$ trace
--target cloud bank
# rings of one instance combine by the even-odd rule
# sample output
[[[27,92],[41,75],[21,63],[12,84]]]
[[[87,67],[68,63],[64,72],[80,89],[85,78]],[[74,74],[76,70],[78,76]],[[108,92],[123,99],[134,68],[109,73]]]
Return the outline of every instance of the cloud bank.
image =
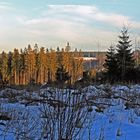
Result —
[[[68,40],[72,45],[74,49],[76,47],[85,50],[85,49],[92,50],[97,50],[97,44],[100,44],[102,50],[106,50],[112,43],[117,41],[117,36],[120,31],[116,29],[121,29],[122,25],[126,25],[136,29],[136,30],[140,30],[140,22],[134,21],[131,17],[116,13],[108,13],[103,11],[94,5],[88,6],[90,5],[47,5],[38,12],[39,14],[35,16],[25,15],[20,15],[18,14],[13,16],[10,22],[15,23],[15,26],[7,31],[8,30],[2,31],[9,35],[9,39],[18,38],[25,44],[27,43],[39,43],[39,44],[43,43],[48,46],[54,45],[55,46],[60,45],[60,47],[64,47],[65,44]],[[10,6],[5,4],[0,4],[0,10],[2,5],[5,6]],[[12,30],[12,29],[16,31],[14,32],[6,33]],[[6,24],[9,22],[7,20]],[[10,24],[9,26],[8,28],[10,28]]]

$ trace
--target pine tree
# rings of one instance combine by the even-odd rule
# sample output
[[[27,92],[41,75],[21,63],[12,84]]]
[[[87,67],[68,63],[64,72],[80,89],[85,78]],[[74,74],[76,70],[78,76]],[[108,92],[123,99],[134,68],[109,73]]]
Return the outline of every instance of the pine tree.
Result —
[[[110,47],[107,52],[106,55],[105,63],[104,66],[106,70],[105,77],[107,78],[104,78],[110,81],[108,82],[112,82],[116,80],[117,72],[117,64],[115,50],[113,47],[114,46],[110,46]]]
[[[20,61],[19,59],[20,63],[20,75],[19,77],[20,81],[19,79],[20,83],[19,81],[20,85],[25,85],[26,84],[25,79],[25,74],[27,71],[26,57],[26,51],[23,51],[21,48],[20,53]]]
[[[27,70],[28,78],[28,82],[29,84],[31,80],[32,81],[34,79],[35,79],[34,75],[35,77],[36,67],[36,58],[35,53],[31,46],[32,45],[28,45],[27,54]]]
[[[20,59],[20,55],[18,49],[14,49],[14,51],[12,59],[12,71],[14,78],[14,84],[18,85],[19,83],[19,71],[20,65],[19,61]]]
[[[38,57],[39,59],[39,68],[40,66],[39,71],[39,76],[40,80],[39,78],[40,83],[44,83],[46,81],[46,77],[45,72],[46,74],[45,70],[47,69],[46,60],[47,60],[46,57],[45,51],[44,47],[41,47],[39,53]]]
[[[37,44],[36,43],[34,47],[35,61],[35,74],[34,78],[35,76],[34,80],[35,78],[35,83],[39,83],[40,82],[39,79],[39,73],[40,65],[39,52],[39,48]]]
[[[12,56],[13,56],[12,52],[9,52],[8,55],[8,70],[7,71],[9,84],[11,84],[12,80]]]
[[[116,56],[117,64],[118,68],[117,69],[119,73],[118,75],[120,80],[122,81],[126,81],[129,80],[129,73],[132,72],[130,71],[134,69],[135,62],[133,57],[132,48],[131,50],[132,43],[131,45],[131,40],[129,38],[128,31],[129,30],[125,27],[124,26],[121,32],[121,36],[120,34],[119,39],[117,47],[117,51]]]
[[[50,79],[51,81],[55,81],[55,75],[57,68],[58,65],[57,60],[57,54],[55,50],[51,49],[50,52],[48,63],[49,63],[48,69],[49,68]]]
[[[7,81],[8,79],[7,80],[8,76],[7,78],[8,66],[8,57],[6,53],[4,52],[2,52],[0,60],[0,71],[2,75],[3,80],[2,78],[3,81]]]

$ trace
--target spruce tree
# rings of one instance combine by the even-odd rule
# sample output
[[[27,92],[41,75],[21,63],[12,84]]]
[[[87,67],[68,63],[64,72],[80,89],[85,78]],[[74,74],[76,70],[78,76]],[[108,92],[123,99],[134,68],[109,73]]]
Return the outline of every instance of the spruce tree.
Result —
[[[107,77],[105,79],[109,80],[109,82],[114,82],[116,80],[117,76],[117,64],[115,50],[113,46],[110,46],[110,47],[107,52],[106,55],[105,63],[104,66],[106,70],[105,76]]]
[[[70,77],[68,73],[68,71],[67,73],[63,66],[62,64],[61,66],[57,68],[56,75],[56,81],[58,84],[62,84],[62,85],[67,81],[71,78]]]
[[[134,68],[135,62],[133,57],[132,48],[131,50],[132,43],[131,45],[131,40],[129,38],[128,31],[129,30],[125,27],[124,26],[121,32],[121,36],[120,34],[119,39],[117,47],[117,51],[116,55],[117,65],[118,68],[117,69],[119,73],[118,74],[119,80],[124,81],[128,81],[129,79],[130,74],[131,72]]]

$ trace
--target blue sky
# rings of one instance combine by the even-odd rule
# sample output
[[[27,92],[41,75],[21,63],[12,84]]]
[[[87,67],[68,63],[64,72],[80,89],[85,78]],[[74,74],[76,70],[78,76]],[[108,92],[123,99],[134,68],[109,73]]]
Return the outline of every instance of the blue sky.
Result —
[[[138,41],[140,38],[140,9],[140,0],[77,0],[16,0],[0,0],[0,51],[8,51],[14,48],[24,48],[30,43],[33,47],[36,42],[40,46],[56,48],[58,46],[65,48],[66,42],[70,42],[72,49],[76,48],[84,50],[93,50],[97,51],[98,49],[102,50],[106,50],[112,44],[116,44],[118,39],[118,35],[120,32],[122,26],[126,24],[130,30],[132,42],[136,37]]]

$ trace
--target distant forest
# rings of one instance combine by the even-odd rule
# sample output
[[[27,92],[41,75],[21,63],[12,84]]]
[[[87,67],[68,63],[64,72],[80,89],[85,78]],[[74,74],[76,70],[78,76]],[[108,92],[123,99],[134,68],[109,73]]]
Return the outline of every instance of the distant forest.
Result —
[[[42,84],[49,81],[55,81],[56,79],[56,72],[59,67],[62,66],[64,67],[65,71],[67,71],[71,77],[70,80],[71,83],[74,83],[78,78],[82,77],[83,73],[83,60],[81,59],[82,55],[81,51],[74,50],[76,51],[72,52],[70,50],[69,42],[66,47],[61,50],[60,50],[58,46],[57,50],[50,49],[46,49],[43,47],[39,48],[37,44],[32,48],[31,45],[27,45],[29,46],[23,50],[14,49],[14,51],[12,52],[7,53],[3,52],[0,54],[0,80],[4,82],[11,85],[25,85],[31,83],[29,82],[33,82],[37,84]]]
[[[0,80],[3,84],[16,85],[26,85],[30,83],[40,84],[47,83],[54,83],[52,82],[60,83],[67,82],[70,86],[76,82],[83,82],[79,84],[85,85],[85,83],[91,84],[93,82],[106,83],[127,82],[140,82],[140,65],[136,64],[136,61],[132,49],[132,45],[131,40],[128,33],[128,29],[125,27],[123,27],[119,36],[119,40],[116,46],[111,46],[106,53],[106,57],[103,64],[100,68],[99,66],[93,69],[89,69],[85,72],[84,65],[83,52],[76,49],[72,52],[68,42],[67,47],[60,49],[58,46],[56,50],[50,49],[46,49],[43,47],[39,48],[37,44],[33,47],[29,46],[23,50],[14,49],[14,51],[8,53],[2,52],[0,55]]]

